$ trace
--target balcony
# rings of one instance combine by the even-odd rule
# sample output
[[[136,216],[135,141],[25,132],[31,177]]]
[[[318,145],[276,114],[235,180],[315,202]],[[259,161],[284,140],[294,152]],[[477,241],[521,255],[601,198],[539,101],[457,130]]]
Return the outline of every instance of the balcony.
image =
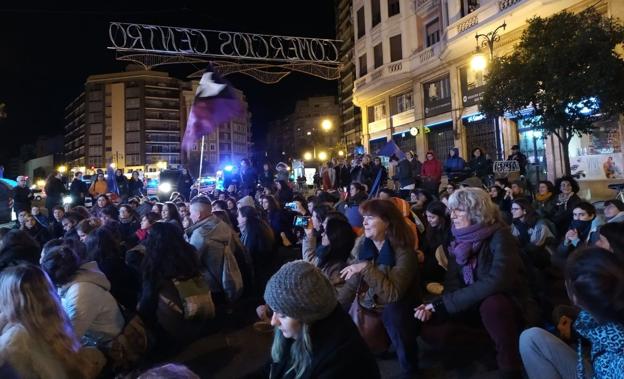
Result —
[[[416,120],[415,119],[414,109],[413,108],[406,111],[397,114],[392,116],[392,124],[395,128],[396,127],[407,124]]]
[[[384,118],[377,121],[371,122],[368,125],[368,133],[371,134],[383,131],[387,128],[387,122],[386,118]]]

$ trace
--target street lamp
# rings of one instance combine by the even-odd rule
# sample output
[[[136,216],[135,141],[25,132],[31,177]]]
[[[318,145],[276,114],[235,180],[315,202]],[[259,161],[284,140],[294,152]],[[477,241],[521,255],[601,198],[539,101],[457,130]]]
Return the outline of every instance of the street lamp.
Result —
[[[324,161],[326,161],[328,157],[326,152],[324,151],[320,151],[322,152],[319,152],[318,156],[319,160]]]
[[[332,121],[328,119],[324,119],[321,124],[322,129],[326,131],[329,131],[332,127]]]
[[[503,24],[499,26],[492,31],[485,34],[476,33],[475,37],[477,46],[476,51],[471,60],[471,68],[476,71],[484,71],[488,63],[487,59],[481,51],[480,47],[487,47],[489,50],[490,56],[489,62],[491,63],[494,58],[494,44],[500,40],[499,30],[505,30],[506,26],[504,21]],[[498,117],[494,117],[494,121],[497,156],[498,161],[503,159],[503,148],[500,127]],[[478,45],[481,39],[481,46]]]
[[[312,158],[312,153],[308,152],[305,152],[303,156],[304,160],[308,161],[312,160],[313,156]]]
[[[67,170],[66,166],[62,165],[58,167],[58,171],[59,173],[64,174]]]

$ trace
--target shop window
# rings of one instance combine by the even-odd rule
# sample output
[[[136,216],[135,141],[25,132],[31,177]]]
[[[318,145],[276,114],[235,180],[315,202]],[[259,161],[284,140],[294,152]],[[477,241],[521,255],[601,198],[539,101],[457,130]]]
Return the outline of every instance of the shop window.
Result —
[[[365,18],[364,7],[362,6],[357,12],[357,35],[358,39],[364,36],[365,34]]]
[[[375,46],[373,50],[374,56],[374,67],[375,69],[383,65],[383,52],[382,43],[379,43],[379,44]]]
[[[400,13],[400,4],[399,0],[388,0],[388,16],[391,17],[395,15]]]
[[[372,27],[374,27],[381,22],[380,0],[373,0],[371,1],[372,21]]]
[[[390,37],[390,61],[392,62],[397,61],[402,59],[402,43],[401,34],[399,34],[392,37]]]
[[[362,77],[366,75],[367,73],[367,63],[366,54],[363,54],[363,55],[359,57],[359,77]]]
[[[436,18],[436,19],[427,24],[425,29],[426,39],[426,46],[429,47],[439,42],[440,40],[440,26],[439,19]]]

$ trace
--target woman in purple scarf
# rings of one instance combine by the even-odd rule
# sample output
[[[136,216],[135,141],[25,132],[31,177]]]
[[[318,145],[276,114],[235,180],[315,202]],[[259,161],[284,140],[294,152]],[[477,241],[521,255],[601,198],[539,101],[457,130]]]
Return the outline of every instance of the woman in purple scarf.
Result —
[[[448,269],[443,294],[429,303],[421,305],[415,309],[415,317],[423,323],[421,337],[434,346],[447,347],[476,344],[475,331],[477,336],[484,336],[481,332],[484,328],[495,345],[500,378],[522,378],[522,365],[518,349],[518,337],[523,325],[533,323],[537,318],[537,309],[531,298],[518,246],[508,226],[502,221],[499,209],[491,200],[487,192],[478,188],[464,188],[455,191],[449,198],[449,202],[453,239],[449,247]]]

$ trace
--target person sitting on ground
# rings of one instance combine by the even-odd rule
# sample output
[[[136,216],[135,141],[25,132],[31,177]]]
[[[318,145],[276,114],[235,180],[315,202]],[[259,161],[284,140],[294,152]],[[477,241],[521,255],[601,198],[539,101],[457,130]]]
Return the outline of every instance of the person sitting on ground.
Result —
[[[281,208],[275,197],[268,195],[263,195],[261,198],[261,205],[265,215],[265,219],[271,227],[276,237],[276,242],[279,248],[281,246],[288,247],[296,242],[296,238],[292,230],[292,219],[286,211]]]
[[[489,188],[489,194],[491,199],[499,208],[500,209],[502,205],[505,196],[504,189],[498,186],[494,185]]]
[[[119,230],[121,238],[127,248],[133,247],[139,241],[135,234],[140,227],[140,219],[137,212],[128,204],[122,204],[119,208]]]
[[[606,219],[608,223],[615,223],[624,222],[624,203],[619,200],[615,199],[613,200],[609,200],[604,202],[604,214]]]
[[[563,268],[567,257],[577,248],[585,246],[593,246],[599,237],[598,230],[602,222],[597,216],[595,207],[591,204],[585,201],[577,203],[572,212],[572,219],[569,224],[569,228],[556,251],[553,255],[552,260],[558,267]]]
[[[216,304],[222,304],[235,301],[242,295],[243,287],[243,278],[236,258],[233,251],[236,247],[238,238],[230,227],[212,214],[211,200],[203,196],[197,196],[191,201],[190,214],[194,224],[185,231],[190,244],[194,246],[197,250],[201,264],[201,268],[210,286],[211,291]]]
[[[77,338],[81,339],[84,345],[94,345],[98,343],[110,341],[120,333],[124,325],[124,320],[118,304],[110,292],[110,283],[104,274],[99,270],[97,262],[93,261],[83,263],[75,252],[67,244],[50,249],[42,258],[41,265],[59,291],[63,306],[72,324]]]
[[[387,188],[383,188],[379,191],[378,196],[378,198],[384,200],[388,200],[396,196],[395,192],[391,189]]]
[[[349,196],[343,209],[337,209],[343,212],[358,235],[361,234],[363,219],[362,215],[360,213],[359,208],[362,203],[368,199],[368,195],[364,186],[361,183],[353,181],[349,188]]]
[[[90,211],[91,217],[98,218],[102,217],[101,216],[101,211],[108,206],[112,205],[112,204],[109,198],[106,194],[102,194],[96,197],[96,204],[92,207]]]
[[[451,223],[448,213],[448,209],[442,202],[434,201],[427,206],[426,212],[427,224],[421,249],[424,253],[424,260],[422,268],[422,284],[430,292],[439,296],[443,290],[442,283],[443,283],[448,265],[448,254],[447,247],[451,239]]]
[[[35,240],[41,245],[45,244],[45,243],[51,239],[48,229],[44,227],[36,220],[34,216],[30,215],[26,215],[24,218],[24,230]]]
[[[156,202],[152,205],[151,212],[155,213],[160,217],[158,218],[162,219],[162,215],[163,203],[159,202]]]
[[[233,226],[237,223],[236,221],[236,217],[232,218],[231,214],[228,212],[227,201],[225,200],[217,200],[212,203],[212,206],[213,212],[220,211],[224,212],[224,213],[227,217],[228,221],[227,222],[230,226],[235,227]]]
[[[55,206],[53,209],[53,217],[50,221],[48,227],[48,231],[51,238],[60,238],[63,236],[64,232],[62,225],[62,219],[65,213],[63,207],[59,206]]]
[[[47,228],[49,224],[49,220],[47,216],[41,213],[41,209],[37,206],[33,206],[32,208],[31,206],[31,213],[30,213],[42,227]]]
[[[12,229],[6,233],[2,239],[0,251],[0,271],[7,267],[17,265],[23,263],[38,264],[41,247],[41,245],[26,232],[21,230]]]
[[[355,243],[356,235],[349,223],[337,218],[328,219],[322,229],[320,243],[317,243],[312,225],[305,229],[305,237],[302,244],[302,259],[313,264],[320,269],[328,278],[334,287],[338,288],[344,284],[344,280],[340,273],[346,266],[352,250]]]
[[[153,212],[147,212],[141,219],[140,227],[135,233],[139,241],[139,242],[145,240],[147,237],[149,230],[154,224],[160,220],[160,216]]]
[[[378,199],[363,202],[359,209],[364,217],[364,235],[358,238],[351,255],[355,258],[354,262],[342,270],[341,274],[346,282],[338,291],[338,300],[345,309],[350,309],[355,299],[358,305],[380,314],[386,332],[396,349],[400,365],[403,375],[415,375],[418,365],[418,357],[416,336],[417,324],[410,316],[413,308],[420,300],[418,263],[414,247],[414,238],[401,213],[392,202]],[[357,294],[361,281],[369,289],[361,296]]]
[[[571,176],[564,176],[556,180],[555,188],[558,192],[556,199],[554,212],[552,216],[552,220],[558,229],[558,237],[562,238],[569,229],[570,224],[573,219],[573,209],[582,201],[578,195],[577,195],[580,190],[578,182]]]
[[[13,228],[14,229],[20,230],[24,228],[24,220],[25,216],[29,214],[29,211],[23,210],[18,213]]]
[[[174,225],[167,223],[156,223],[152,227],[145,244],[146,254],[142,264],[142,291],[137,308],[139,315],[149,329],[155,333],[157,354],[176,352],[198,338],[207,321],[215,316],[215,310],[208,285],[200,271],[201,266],[195,249],[185,241]]]
[[[118,220],[119,216],[119,209],[115,206],[111,205],[104,208],[100,213],[101,228],[108,230],[110,232],[117,242],[122,242],[120,224]]]
[[[556,207],[556,198],[555,193],[554,186],[551,181],[545,180],[541,180],[538,185],[538,190],[535,196],[532,206],[537,212],[540,217],[550,219],[554,216],[555,211]]]
[[[528,199],[524,198],[519,198],[512,201],[511,211],[513,220],[511,227],[512,229],[512,234],[518,238],[522,250],[525,254],[522,256],[526,258],[525,263],[529,264],[527,271],[532,267],[543,269],[550,264],[550,257],[552,253],[550,246],[554,242],[556,245],[556,237],[553,232],[555,227],[550,222],[540,218],[538,214],[532,206]]]
[[[610,222],[601,226],[598,231],[599,235],[598,239],[594,245],[610,251],[616,254],[624,255],[624,223],[612,223]]]
[[[621,256],[597,247],[577,249],[569,258],[566,265],[565,278],[568,294],[573,303],[582,309],[573,324],[573,329],[580,337],[576,351],[564,342],[542,328],[527,329],[520,335],[520,350],[525,369],[530,379],[553,378],[612,378],[621,377],[624,366],[624,285],[624,262]],[[585,340],[589,341],[591,348],[587,362],[585,353]]]
[[[2,324],[0,338],[0,353],[4,361],[10,365],[20,378],[96,378],[105,363],[104,355],[93,348],[82,348],[67,317],[52,283],[41,269],[33,265],[22,264],[5,270],[0,275],[0,305],[2,309]]]
[[[84,242],[88,235],[100,227],[101,227],[101,220],[94,218],[91,218],[80,221],[76,227],[76,231],[79,238],[81,242]]]
[[[517,243],[510,230],[502,220],[498,208],[493,204],[484,190],[476,188],[462,188],[454,192],[449,199],[450,216],[453,224],[452,233],[454,238],[449,247],[448,269],[442,295],[416,308],[414,316],[424,324],[420,335],[426,342],[438,348],[463,345],[463,341],[452,340],[467,338],[466,330],[484,327],[495,345],[500,377],[521,378],[522,366],[518,349],[518,333],[523,325],[535,325],[539,316],[537,306],[532,298],[526,278],[526,274]],[[430,321],[435,314],[436,320]],[[471,343],[477,343],[471,337]]]
[[[124,309],[133,310],[136,305],[138,294],[140,290],[139,273],[127,266],[119,243],[108,229],[102,227],[89,234],[84,241],[87,251],[89,261],[95,261],[100,269],[106,276],[110,283],[110,292],[117,301]]]
[[[334,287],[320,270],[309,263],[302,261],[295,261],[286,264],[271,278],[267,285],[264,296],[267,304],[273,311],[271,323],[275,328],[275,333],[271,354],[270,376],[276,378],[381,378],[375,359],[360,336],[358,331],[350,318],[337,302]],[[268,371],[259,376],[268,377]]]

